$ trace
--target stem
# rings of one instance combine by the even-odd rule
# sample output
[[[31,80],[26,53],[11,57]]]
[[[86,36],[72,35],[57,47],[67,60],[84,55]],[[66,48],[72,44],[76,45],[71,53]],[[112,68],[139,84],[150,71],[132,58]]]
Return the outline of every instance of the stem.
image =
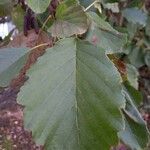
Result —
[[[43,24],[43,27],[42,25],[41,30],[43,29],[48,21],[48,20],[53,16],[49,15]]]
[[[39,37],[43,29],[48,21],[52,16],[50,14],[44,22],[41,28],[40,29],[39,33],[38,34],[37,43],[39,38]]]
[[[96,0],[92,3],[86,8],[85,9],[84,11],[86,12],[88,10],[96,3],[100,1],[98,0]]]
[[[38,35],[40,35],[43,29],[48,21],[52,16],[50,14],[44,22],[40,30]]]
[[[44,46],[48,46],[50,44],[48,43],[44,43],[40,44],[30,49],[30,51],[31,51],[37,48]]]

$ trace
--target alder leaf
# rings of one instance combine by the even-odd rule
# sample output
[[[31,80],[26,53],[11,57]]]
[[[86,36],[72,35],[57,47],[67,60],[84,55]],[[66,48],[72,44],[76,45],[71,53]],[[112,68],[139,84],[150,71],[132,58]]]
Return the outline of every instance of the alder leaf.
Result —
[[[56,10],[56,21],[54,21],[53,25],[48,29],[49,33],[50,31],[53,37],[58,37],[62,38],[65,37],[69,37],[73,35],[75,35],[82,34],[86,32],[88,27],[88,22],[87,17],[84,11],[83,10],[82,6],[79,5],[76,0],[64,0],[58,7]]]
[[[0,86],[3,87],[8,86],[8,85],[13,78],[18,74],[21,68],[22,68],[26,61],[28,55],[29,49],[30,48],[2,48],[4,49],[0,49]]]
[[[119,32],[112,27],[109,23],[105,21],[101,18],[95,13],[94,12],[90,12],[89,14],[88,12],[89,18],[90,18],[92,23],[91,22],[91,27],[89,28],[89,32],[87,33],[87,37],[86,37],[88,41],[89,41],[95,45],[99,47],[100,47],[104,48],[107,54],[117,53],[122,52],[122,49],[124,45],[127,41],[127,35]]]
[[[137,101],[136,98],[137,98],[135,94],[131,93],[130,92],[132,91],[128,90],[128,85],[125,85],[128,83],[125,83],[124,92],[126,100],[126,107],[123,112],[124,112],[125,120],[125,128],[124,130],[119,132],[118,135],[122,141],[132,149],[139,150],[143,150],[146,146],[148,142],[149,138],[149,133],[147,128],[146,125],[145,121],[143,120],[141,115],[136,107],[136,105],[135,101]]]
[[[73,38],[69,38],[58,41],[54,47],[47,49],[46,53],[28,70],[29,79],[21,89],[17,99],[19,103],[25,106],[24,111],[24,118],[25,128],[32,131],[33,135],[37,144],[45,145],[45,149],[48,150],[52,149],[59,150],[108,150],[112,145],[116,145],[118,142],[117,132],[123,129],[124,123],[120,109],[125,107],[125,102],[124,97],[121,92],[121,78],[116,68],[106,55],[104,50],[96,47],[89,43],[89,42],[77,40]]]
[[[27,3],[30,8],[36,13],[39,14],[39,13],[43,13],[45,10],[46,12],[46,10],[49,5],[51,1],[52,0],[27,0]]]
[[[137,8],[127,8],[122,11],[122,15],[129,21],[127,22],[133,22],[131,23],[137,24],[137,22],[140,26],[141,25],[145,26],[146,24],[147,18],[147,14],[145,13],[141,10]]]

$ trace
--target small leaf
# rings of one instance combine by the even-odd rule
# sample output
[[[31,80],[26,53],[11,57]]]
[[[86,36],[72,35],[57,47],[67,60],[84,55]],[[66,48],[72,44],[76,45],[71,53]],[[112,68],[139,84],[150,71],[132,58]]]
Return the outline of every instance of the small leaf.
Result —
[[[128,34],[130,38],[131,41],[134,37],[136,33],[139,26],[138,24],[135,24],[131,22],[130,21],[127,25],[127,28]]]
[[[9,16],[11,13],[13,6],[12,1],[10,0],[0,0],[0,17]]]
[[[115,34],[119,34],[120,33],[116,30],[107,22],[102,18],[95,13],[93,12],[89,12],[88,15],[92,20],[100,29],[115,33]]]
[[[146,129],[146,125],[143,123],[138,123],[136,122],[127,115],[125,115],[125,130],[119,132],[118,135],[123,142],[127,145],[134,150],[134,149],[137,150],[143,150],[143,148],[145,148],[148,142],[148,130]]]
[[[136,89],[127,81],[125,82],[124,83],[125,89],[127,90],[130,95],[131,99],[132,98],[135,105],[137,107],[141,105],[143,99],[142,94],[141,92]]]
[[[143,49],[142,49],[138,47],[133,47],[128,55],[128,58],[131,64],[138,68],[144,65],[145,64],[144,59],[144,54]]]
[[[125,65],[127,66],[127,76],[128,80],[132,86],[136,89],[138,89],[138,74],[139,76],[138,71],[133,65],[129,64]]]
[[[147,36],[150,36],[150,17],[149,15],[147,21],[146,25],[145,32]]]
[[[46,10],[49,5],[51,1],[52,0],[27,0],[27,3],[30,8],[36,13],[38,14],[39,13],[43,13],[45,10],[46,12]]]
[[[31,67],[28,72],[29,80],[22,88],[18,96],[18,102],[25,106],[24,113],[25,119],[24,117],[25,127],[30,130],[31,130],[36,141],[39,144],[45,145],[45,149],[50,150],[50,149],[61,150],[106,150],[110,149],[111,145],[114,145],[118,143],[117,132],[123,129],[124,123],[120,112],[120,108],[123,108],[125,103],[124,98],[121,92],[121,77],[111,61],[107,57],[103,49],[98,48],[87,42],[71,38],[60,40],[54,47],[47,49],[46,54],[40,57],[36,64]]]
[[[105,49],[106,53],[110,54],[120,52],[122,52],[122,48],[126,42],[127,40],[127,35],[125,34],[123,34],[112,28],[112,27],[109,23],[105,21],[96,14],[94,13],[89,13],[89,17],[90,17],[93,23],[92,24],[87,35],[87,39],[95,45],[99,47],[101,47]]]
[[[0,0],[0,5],[8,5],[6,4],[11,3],[11,0]]]
[[[137,8],[127,8],[122,11],[122,15],[129,21],[127,22],[131,22],[135,24],[137,23],[144,26],[146,25],[147,16],[146,13],[145,13],[141,10]]]
[[[149,68],[150,66],[150,50],[148,50],[145,52],[144,61],[145,59],[145,63]]]
[[[24,11],[21,7],[22,6],[18,6],[14,7],[11,13],[12,20],[13,22],[16,26],[19,31],[22,31],[23,27],[23,24],[24,20],[23,20],[25,12]]]
[[[8,86],[8,85],[13,78],[18,74],[20,70],[23,66],[26,61],[28,51],[30,50],[26,48],[3,48],[5,49],[0,49],[0,86],[4,87]]]
[[[125,122],[126,120],[125,130],[119,132],[118,135],[122,141],[132,149],[141,150],[143,150],[146,146],[148,142],[149,136],[148,131],[146,125],[146,124],[142,118],[141,114],[139,112],[134,103],[134,98],[137,98],[126,88],[125,87],[124,92],[126,99],[127,102],[126,107],[124,110]]]
[[[57,7],[56,14],[56,20],[48,31],[51,32],[53,37],[58,37],[62,38],[65,37],[69,37],[73,35],[76,35],[85,33],[87,31],[88,25],[87,17],[82,7],[78,4],[76,0],[65,0]]]

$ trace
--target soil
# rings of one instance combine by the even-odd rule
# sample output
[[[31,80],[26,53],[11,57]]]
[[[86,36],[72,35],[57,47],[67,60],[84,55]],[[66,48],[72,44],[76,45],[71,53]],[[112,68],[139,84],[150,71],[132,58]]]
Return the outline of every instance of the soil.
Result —
[[[16,103],[16,98],[18,91],[19,90],[8,88],[1,92],[0,97],[0,138],[0,150],[40,150],[44,149],[40,146],[37,146],[33,140],[31,132],[25,130],[23,126],[23,107]]]

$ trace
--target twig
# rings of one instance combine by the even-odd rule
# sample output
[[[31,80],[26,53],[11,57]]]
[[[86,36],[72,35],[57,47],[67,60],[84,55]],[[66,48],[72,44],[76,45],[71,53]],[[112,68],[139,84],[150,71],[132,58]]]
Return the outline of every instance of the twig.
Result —
[[[44,43],[40,44],[31,48],[30,51],[34,50],[34,49],[44,46],[48,46],[50,44],[48,43]]]
[[[96,3],[100,1],[98,0],[96,0],[92,3],[86,8],[85,9],[84,11],[86,12],[88,10]]]

